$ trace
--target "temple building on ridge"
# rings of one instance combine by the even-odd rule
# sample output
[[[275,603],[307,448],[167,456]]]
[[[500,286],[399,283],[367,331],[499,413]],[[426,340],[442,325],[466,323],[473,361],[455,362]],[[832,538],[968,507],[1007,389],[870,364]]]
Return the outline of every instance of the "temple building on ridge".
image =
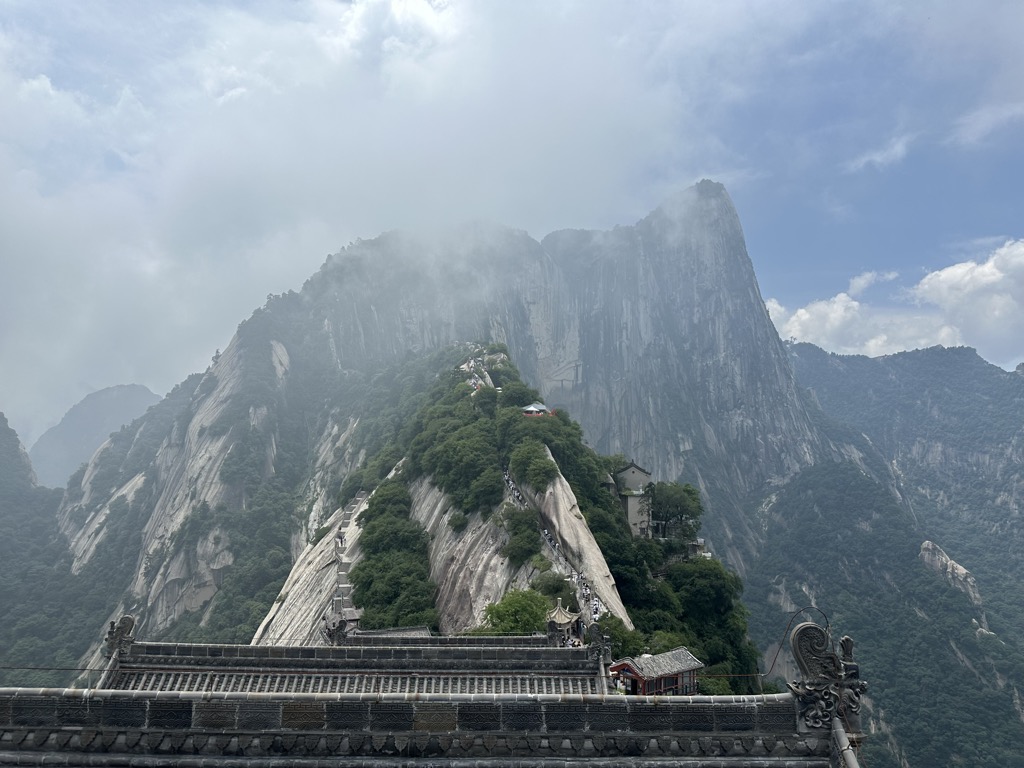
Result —
[[[651,481],[651,473],[633,462],[630,463],[614,473],[614,487],[619,499],[634,537],[650,538],[652,534],[651,510],[644,492]]]

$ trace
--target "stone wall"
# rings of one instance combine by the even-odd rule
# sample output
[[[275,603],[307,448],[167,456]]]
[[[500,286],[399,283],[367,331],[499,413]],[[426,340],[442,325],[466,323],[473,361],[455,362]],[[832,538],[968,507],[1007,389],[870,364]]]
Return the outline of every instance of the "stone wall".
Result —
[[[265,758],[309,759],[337,757],[372,760],[433,759],[438,766],[470,761],[475,765],[539,765],[551,759],[561,765],[579,762],[638,765],[749,766],[827,766],[830,749],[829,731],[798,732],[795,700],[788,694],[719,697],[509,696],[299,695],[106,691],[70,689],[0,689],[0,764],[55,763],[69,765],[99,764],[118,755],[117,764],[150,765],[140,758],[153,755],[198,766],[227,756],[255,761]]]

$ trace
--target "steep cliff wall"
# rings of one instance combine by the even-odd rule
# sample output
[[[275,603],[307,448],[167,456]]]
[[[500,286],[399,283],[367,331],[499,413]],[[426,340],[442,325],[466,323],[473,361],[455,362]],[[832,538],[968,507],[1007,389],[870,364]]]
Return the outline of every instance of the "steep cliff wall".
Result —
[[[482,625],[486,606],[498,602],[511,589],[528,589],[538,572],[530,563],[515,567],[501,551],[509,541],[507,532],[500,524],[500,513],[488,517],[473,515],[465,528],[457,533],[448,522],[455,510],[447,496],[424,477],[410,484],[412,503],[410,516],[424,527],[430,537],[430,574],[438,587],[437,598],[441,633],[456,634]],[[357,514],[367,506],[365,501],[354,508],[350,524],[343,524],[344,510],[338,510],[324,523],[328,530],[321,540],[303,549],[277,599],[253,639],[253,644],[322,644],[321,617],[328,613],[335,593],[339,549],[336,537],[345,536],[344,560],[349,568],[359,561]],[[541,512],[541,518],[573,566],[586,574],[594,594],[631,629],[633,625],[624,607],[606,563],[584,519],[568,484],[560,474],[543,495],[525,489],[527,496]]]
[[[708,507],[704,522],[714,545],[741,568],[759,546],[762,527],[753,514],[764,497],[800,468],[842,453],[813,424],[758,291],[736,212],[721,185],[704,182],[679,194],[639,223],[607,232],[557,232],[538,242],[522,231],[480,224],[428,239],[395,232],[353,244],[334,256],[297,292],[274,297],[240,326],[234,339],[206,373],[193,383],[176,416],[165,423],[150,462],[122,461],[115,488],[94,482],[109,475],[102,455],[93,460],[78,492],[70,491],[61,518],[78,563],[87,561],[109,529],[111,502],[145,488],[147,505],[136,574],[124,602],[140,613],[141,630],[158,634],[200,605],[207,621],[212,598],[247,546],[249,515],[287,521],[291,557],[326,518],[341,484],[363,456],[352,440],[364,409],[391,406],[374,400],[387,367],[463,339],[503,341],[527,382],[539,387],[550,405],[567,407],[597,451],[627,453],[665,479],[684,479],[700,486]],[[451,573],[476,575],[479,594],[499,591],[493,583],[515,582],[494,560],[455,567]],[[433,508],[429,523],[448,556],[464,557],[439,523],[444,511]],[[456,615],[461,600],[448,598],[451,627],[466,626],[481,610],[480,602]],[[140,439],[154,436],[153,421],[149,416],[136,425]],[[486,549],[490,534],[483,528],[471,532]],[[212,523],[195,522],[202,509],[213,510]],[[422,509],[441,503],[424,491]],[[274,514],[266,516],[268,493],[273,500]]]
[[[538,367],[538,382],[550,405],[565,407],[584,425],[588,443],[604,454],[623,453],[664,479],[690,481],[703,490],[710,510],[705,519],[714,545],[739,568],[756,549],[760,534],[748,507],[750,496],[764,496],[802,468],[839,452],[812,423],[781,343],[761,299],[737,214],[723,186],[705,181],[678,194],[634,226],[603,232],[563,231],[546,236],[542,244],[560,270],[561,320],[549,320],[540,301],[531,304],[535,325],[550,334],[541,347],[547,351]]]
[[[454,531],[447,521],[454,510],[446,495],[424,478],[412,483],[410,489],[413,500],[411,517],[424,526],[430,536],[430,578],[438,585],[437,606],[440,613],[440,628],[443,633],[454,634],[482,625],[484,618],[484,610],[488,604],[498,602],[510,589],[526,589],[538,572],[528,563],[516,568],[500,551],[508,543],[508,534],[492,517],[486,520],[480,515],[473,515],[465,529],[459,532]]]
[[[302,550],[277,598],[252,640],[252,645],[321,645],[326,643],[320,631],[324,626],[323,618],[331,613],[339,581],[339,562],[343,563],[342,569],[347,572],[361,560],[359,545],[361,529],[357,524],[358,516],[366,507],[369,498],[365,498],[345,508],[338,508],[323,524],[326,530],[320,540],[309,544]]]
[[[577,500],[568,482],[559,473],[542,494],[525,487],[523,492],[533,505],[538,508],[544,525],[558,545],[571,567],[584,575],[592,591],[611,614],[621,619],[628,629],[633,629],[633,624],[623,604],[613,577],[602,552],[594,538],[578,505]]]

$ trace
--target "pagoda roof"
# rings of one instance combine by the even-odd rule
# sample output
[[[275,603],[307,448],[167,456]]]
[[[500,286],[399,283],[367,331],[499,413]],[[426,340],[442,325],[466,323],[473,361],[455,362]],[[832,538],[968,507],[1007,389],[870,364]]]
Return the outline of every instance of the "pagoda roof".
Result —
[[[496,637],[438,637],[414,634],[426,628],[411,628],[404,634],[355,633],[353,645],[323,646],[243,646],[134,642],[116,657],[99,687],[125,691],[172,691],[202,693],[273,693],[287,696],[312,693],[347,695],[381,694],[504,695],[596,695],[604,692],[599,662],[590,658],[588,648],[549,647],[545,635],[516,638]]]
[[[581,614],[569,612],[562,605],[562,599],[559,597],[555,608],[550,611],[547,615],[547,620],[552,621],[561,626],[567,625],[578,619]]]
[[[629,463],[618,470],[615,473],[616,476],[632,468],[639,470],[643,474],[650,476],[651,474],[650,472],[632,461],[629,462]]]

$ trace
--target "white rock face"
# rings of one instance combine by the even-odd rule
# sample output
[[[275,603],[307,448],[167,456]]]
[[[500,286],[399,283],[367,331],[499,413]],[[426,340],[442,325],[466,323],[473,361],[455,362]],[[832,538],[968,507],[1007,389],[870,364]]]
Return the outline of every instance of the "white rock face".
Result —
[[[442,633],[455,634],[483,624],[486,605],[498,602],[510,590],[527,589],[539,572],[528,563],[516,568],[501,552],[509,537],[498,521],[498,512],[485,521],[481,515],[472,515],[466,529],[456,533],[448,522],[455,510],[449,498],[425,477],[411,483],[412,518],[424,526],[430,537],[430,575],[438,587],[437,605]],[[337,579],[336,536],[344,533],[346,544],[345,556],[350,567],[359,561],[358,538],[360,531],[353,514],[349,526],[342,526],[343,512],[338,509],[326,523],[331,529],[318,543],[306,547],[295,564],[279,596],[254,637],[253,644],[324,644],[319,632],[323,616],[330,610]],[[559,474],[543,496],[523,489],[540,510],[544,526],[548,528],[571,564],[586,574],[594,593],[629,629],[633,628],[603,556],[584,519],[568,483]],[[356,514],[365,508],[366,501],[358,506]]]
[[[88,517],[82,527],[78,527],[73,523],[69,509],[62,509],[59,515],[59,524],[63,533],[68,537],[70,550],[73,557],[72,572],[78,574],[92,556],[97,546],[107,531],[105,524],[110,513],[111,504],[121,496],[130,504],[136,493],[144,483],[144,475],[140,473],[118,489],[110,496],[110,500]]]
[[[500,601],[509,590],[527,588],[538,572],[528,563],[516,568],[500,552],[508,541],[507,532],[491,518],[485,521],[481,515],[473,515],[464,531],[456,533],[448,522],[454,508],[446,495],[426,479],[418,479],[410,487],[413,500],[412,517],[425,527],[430,536],[431,579],[438,585],[437,607],[439,611],[441,632],[447,634],[458,633],[483,624],[486,605]]]
[[[220,472],[235,438],[221,424],[232,401],[245,386],[241,346],[237,335],[205,374],[192,398],[194,411],[191,418],[176,425],[160,447],[151,471],[159,497],[143,528],[139,565],[127,595],[111,618],[116,620],[122,611],[132,611],[140,620],[140,630],[149,637],[161,632],[186,612],[197,610],[213,598],[218,590],[224,569],[233,565],[229,533],[217,527],[185,550],[174,537],[194,510],[204,502],[213,510],[220,504],[244,508],[246,501],[220,480]],[[328,516],[333,500],[332,482],[357,460],[347,445],[358,422],[353,418],[338,424],[333,422],[316,438],[313,461],[301,501],[305,519],[302,527],[296,531],[294,552],[297,556],[309,534]],[[97,452],[88,466],[82,482],[83,498],[78,504],[64,503],[60,512],[61,531],[68,537],[73,558],[73,570],[78,573],[91,558],[105,535],[112,502],[122,495],[130,502],[146,480],[142,472],[109,495],[110,500],[83,520],[81,513],[95,497],[93,482],[107,441]],[[282,343],[273,340],[266,351],[279,386],[285,385],[290,369],[289,353]],[[271,414],[263,407],[249,410],[249,425],[264,430]],[[263,470],[272,474],[277,440],[271,433]]]
[[[930,569],[945,577],[948,583],[966,594],[975,606],[981,606],[982,600],[976,581],[971,572],[952,559],[935,543],[926,540],[922,543],[919,557]]]
[[[543,524],[558,543],[562,553],[574,568],[585,575],[593,593],[600,599],[608,611],[622,620],[625,626],[632,631],[634,627],[624,606],[606,561],[589,528],[568,482],[559,473],[542,495],[525,487],[521,488],[530,502],[539,508]]]
[[[365,509],[368,498],[348,509],[337,509],[325,523],[329,530],[318,542],[306,546],[296,561],[280,593],[255,634],[251,645],[326,645],[320,633],[324,616],[330,612],[337,590],[339,557],[346,563],[349,571],[361,558],[358,541],[362,529],[355,524],[359,514]],[[340,547],[338,536],[344,536],[345,548]]]

